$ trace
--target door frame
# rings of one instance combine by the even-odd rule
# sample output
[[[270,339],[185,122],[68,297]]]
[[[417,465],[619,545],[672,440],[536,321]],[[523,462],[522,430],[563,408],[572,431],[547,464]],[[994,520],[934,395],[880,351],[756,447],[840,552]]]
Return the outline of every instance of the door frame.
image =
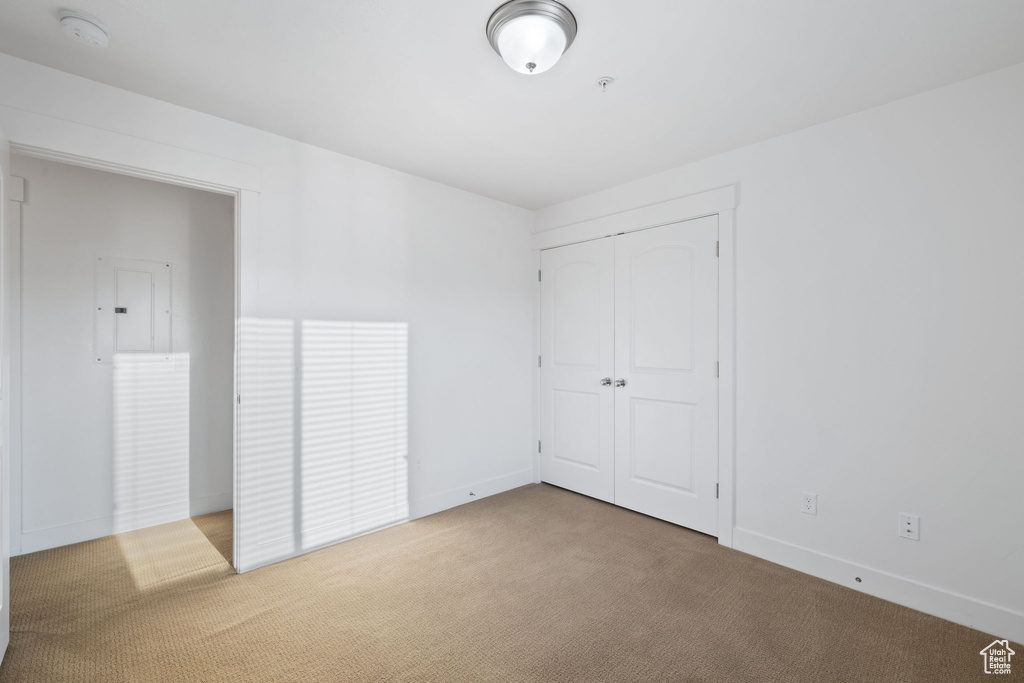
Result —
[[[543,231],[532,235],[538,274],[534,302],[534,357],[540,357],[540,257],[543,250],[715,215],[718,215],[719,251],[718,288],[719,296],[718,321],[719,388],[718,407],[718,474],[719,478],[718,543],[733,548],[733,531],[735,527],[736,385],[735,353],[736,335],[735,211],[738,205],[737,186],[731,185]],[[534,363],[534,441],[540,442],[540,367]],[[534,451],[534,480],[540,482],[540,452]]]
[[[47,160],[231,196],[234,200],[234,341],[233,384],[236,399],[233,403],[233,564],[237,573],[249,570],[239,541],[244,530],[238,510],[247,491],[243,488],[243,448],[249,448],[249,439],[241,427],[256,423],[256,416],[243,411],[242,394],[245,389],[247,405],[257,406],[255,376],[243,382],[243,369],[255,367],[257,360],[255,347],[242,343],[242,320],[248,317],[255,317],[257,309],[257,240],[259,220],[260,168],[248,164],[12,108],[0,106],[0,118],[10,142],[10,153]],[[21,357],[21,250],[20,233],[12,238],[10,259],[12,307],[4,315],[3,326],[9,325],[12,333],[10,395],[15,414],[20,417],[22,397]],[[11,433],[12,486],[21,488],[22,434],[20,420],[12,420]],[[12,540],[17,537],[17,552],[21,551],[21,510],[11,507]]]

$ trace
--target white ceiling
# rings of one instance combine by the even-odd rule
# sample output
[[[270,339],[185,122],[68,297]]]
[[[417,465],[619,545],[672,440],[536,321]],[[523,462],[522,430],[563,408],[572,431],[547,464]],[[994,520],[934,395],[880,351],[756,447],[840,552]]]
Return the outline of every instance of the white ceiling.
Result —
[[[580,24],[577,40],[556,67],[538,76],[524,76],[511,71],[491,49],[484,34],[486,19],[501,0],[6,0],[0,4],[0,50],[8,54],[526,207],[536,209],[1024,60],[1024,1],[1012,0],[565,0]],[[103,51],[66,39],[55,17],[64,8],[94,16],[111,29],[111,44]],[[616,82],[603,94],[594,81],[609,74]]]

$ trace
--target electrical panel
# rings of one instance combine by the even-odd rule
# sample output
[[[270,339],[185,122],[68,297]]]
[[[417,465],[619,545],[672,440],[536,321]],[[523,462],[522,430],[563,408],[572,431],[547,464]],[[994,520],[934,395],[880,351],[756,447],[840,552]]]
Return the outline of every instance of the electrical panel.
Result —
[[[150,260],[97,257],[95,287],[95,338],[94,363],[111,363],[115,354],[132,353],[171,353],[171,286],[172,268],[170,263]]]

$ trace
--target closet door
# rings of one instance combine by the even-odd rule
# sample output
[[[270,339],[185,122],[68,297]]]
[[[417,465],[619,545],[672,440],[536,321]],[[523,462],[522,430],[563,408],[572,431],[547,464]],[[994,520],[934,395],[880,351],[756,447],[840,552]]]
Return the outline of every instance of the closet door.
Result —
[[[542,251],[541,308],[541,480],[612,503],[614,495],[614,391],[611,385],[614,365],[614,242],[611,238]]]
[[[717,525],[717,315],[717,217],[713,216],[615,237],[616,288],[615,293],[615,504],[713,535]]]

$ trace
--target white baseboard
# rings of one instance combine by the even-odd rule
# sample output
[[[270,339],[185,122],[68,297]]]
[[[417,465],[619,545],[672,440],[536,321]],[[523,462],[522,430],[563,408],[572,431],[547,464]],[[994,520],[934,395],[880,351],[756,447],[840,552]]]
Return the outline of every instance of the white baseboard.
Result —
[[[476,483],[472,485],[449,490],[441,493],[411,501],[410,506],[410,519],[416,519],[430,515],[477,500],[523,486],[534,483],[534,470],[532,467],[510,474]]]
[[[209,496],[196,498],[192,498],[190,502],[190,516],[193,517],[228,510],[233,508],[233,493],[230,491]]]
[[[999,606],[886,572],[874,569],[737,527],[734,531],[734,549],[904,606],[997,636],[1020,643],[1024,642],[1024,614]]]
[[[45,550],[153,526],[182,520],[194,516],[230,509],[232,505],[232,492],[178,502],[148,509],[123,513],[95,519],[82,521],[20,534],[20,544],[12,544],[12,556]]]

